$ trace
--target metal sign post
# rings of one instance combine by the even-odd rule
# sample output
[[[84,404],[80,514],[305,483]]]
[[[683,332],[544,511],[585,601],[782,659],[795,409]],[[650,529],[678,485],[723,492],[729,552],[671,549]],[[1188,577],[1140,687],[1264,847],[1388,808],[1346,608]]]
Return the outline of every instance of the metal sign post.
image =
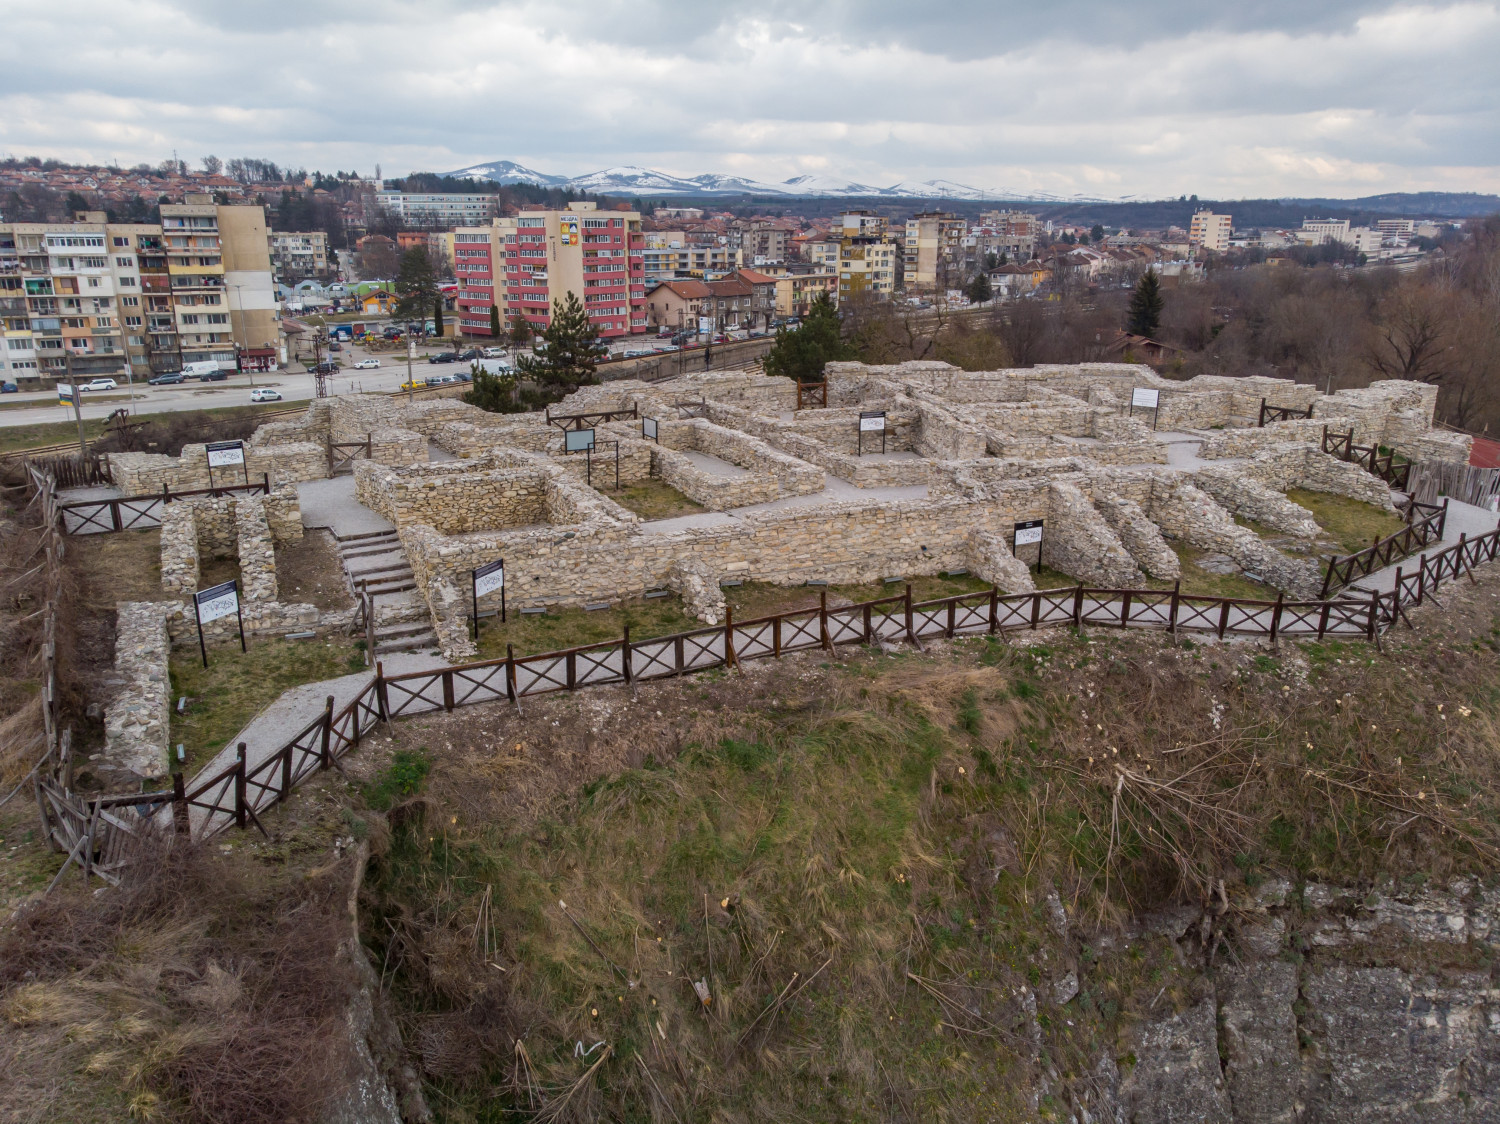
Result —
[[[859,414],[857,455],[862,455],[862,444],[864,432],[879,432],[881,436],[881,453],[885,454],[886,411],[863,411]]]
[[[1041,560],[1041,545],[1043,537],[1043,520],[1016,522],[1013,529],[1013,554],[1017,553],[1021,545],[1037,544],[1038,552],[1037,569],[1040,570]]]
[[[245,482],[248,486],[248,469],[242,440],[214,442],[205,445],[209,476],[210,490],[214,488],[213,471],[215,467],[224,468],[238,464],[242,467]]]
[[[501,613],[502,623],[506,622],[506,612],[504,558],[471,570],[471,579],[473,622],[473,636],[477,642],[479,629],[478,597],[499,590],[501,594]]]
[[[642,417],[642,424],[643,438],[654,440],[659,446],[659,424],[657,419],[648,417]]]
[[[1153,431],[1156,430],[1159,413],[1159,389],[1137,387],[1132,390],[1130,413],[1132,417],[1135,407],[1153,410]]]
[[[194,593],[193,598],[201,655],[204,667],[208,666],[203,629],[203,625],[233,614],[237,617],[242,652],[247,651],[243,627],[242,613],[236,579]]]

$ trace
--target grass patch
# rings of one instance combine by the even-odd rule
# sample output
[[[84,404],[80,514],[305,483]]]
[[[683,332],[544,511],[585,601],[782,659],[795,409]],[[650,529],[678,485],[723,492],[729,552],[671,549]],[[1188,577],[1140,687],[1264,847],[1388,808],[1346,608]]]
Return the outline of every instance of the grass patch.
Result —
[[[705,509],[662,480],[652,478],[623,488],[618,491],[609,490],[607,486],[599,490],[617,503],[647,520],[663,519],[681,515],[702,513]]]
[[[507,623],[502,623],[497,615],[482,621],[479,639],[480,659],[505,657],[507,643],[513,645],[517,655],[532,654],[619,639],[628,624],[635,640],[705,627],[703,623],[684,613],[679,596],[673,594],[661,599],[631,599],[607,610],[586,611],[579,607],[551,609],[544,615],[522,615],[514,606],[509,609]]]
[[[1293,489],[1286,492],[1288,499],[1309,511],[1315,520],[1338,545],[1343,554],[1353,553],[1371,545],[1376,538],[1385,538],[1400,531],[1406,524],[1401,518],[1373,505],[1346,497],[1320,492]]]
[[[1269,584],[1246,577],[1243,573],[1221,574],[1204,569],[1198,564],[1200,559],[1211,553],[1185,544],[1179,541],[1170,543],[1181,561],[1181,592],[1200,595],[1244,599],[1276,601],[1278,590]],[[1150,580],[1149,585],[1154,588],[1171,588],[1171,583]]]
[[[113,612],[117,603],[123,601],[160,601],[173,599],[160,586],[160,528],[152,528],[69,537],[66,544],[68,565],[80,578],[82,604],[95,611]]]
[[[170,665],[174,707],[177,698],[186,694],[191,700],[184,715],[173,713],[170,738],[172,746],[182,742],[186,755],[186,771],[190,773],[215,756],[258,713],[290,687],[365,671],[363,653],[353,642],[341,637],[326,640],[292,641],[281,639],[250,639],[248,652],[241,654],[237,640],[209,648],[209,667],[204,669],[195,645],[174,651]]]

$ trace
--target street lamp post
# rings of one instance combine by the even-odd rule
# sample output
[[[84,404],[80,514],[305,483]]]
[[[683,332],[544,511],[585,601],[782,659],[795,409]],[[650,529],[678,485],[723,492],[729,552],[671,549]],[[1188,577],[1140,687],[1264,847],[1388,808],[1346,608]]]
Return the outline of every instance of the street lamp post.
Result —
[[[236,291],[236,304],[241,317],[239,336],[247,342],[241,345],[237,339],[236,344],[248,350],[248,324],[243,304],[242,291],[243,285],[235,282],[231,287]],[[253,370],[240,364],[249,377],[250,386],[254,388]],[[233,319],[234,309],[230,309],[231,323],[231,338],[235,338]]]

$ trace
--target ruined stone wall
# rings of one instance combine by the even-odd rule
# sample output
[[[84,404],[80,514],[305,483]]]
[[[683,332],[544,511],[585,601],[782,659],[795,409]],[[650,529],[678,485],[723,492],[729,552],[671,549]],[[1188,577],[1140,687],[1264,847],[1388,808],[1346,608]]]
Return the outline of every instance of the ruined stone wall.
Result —
[[[1281,492],[1261,483],[1236,467],[1213,466],[1202,469],[1195,474],[1196,485],[1234,515],[1251,520],[1278,531],[1311,539],[1320,534],[1320,529],[1307,510],[1287,499]]]
[[[382,464],[399,466],[426,463],[428,459],[427,437],[413,430],[381,426],[370,430],[371,451],[370,459]]]
[[[553,427],[515,420],[516,415],[484,414],[485,419],[494,419],[494,422],[471,420],[446,422],[439,426],[433,440],[442,448],[453,455],[466,459],[482,456],[502,445],[525,449],[535,452],[545,452],[558,431]]]
[[[662,422],[659,431],[660,445],[651,445],[653,474],[698,503],[719,510],[766,502],[787,495],[815,494],[825,487],[822,470],[777,450],[764,441],[741,432],[720,427],[702,418],[686,421]],[[712,456],[744,469],[745,475],[721,475],[700,467],[679,453],[689,450]]]
[[[270,495],[263,498],[265,514],[276,546],[287,546],[300,541],[303,536],[303,528],[298,491],[294,485],[286,484],[273,489]]]
[[[1096,489],[1091,500],[1105,521],[1115,533],[1121,544],[1138,566],[1153,578],[1160,580],[1175,580],[1181,577],[1181,565],[1179,557],[1165,540],[1160,530],[1146,515],[1140,503],[1127,498],[1105,495]]]
[[[1322,576],[1317,565],[1309,559],[1293,558],[1269,546],[1254,532],[1235,523],[1231,515],[1209,495],[1183,479],[1174,486],[1163,483],[1156,488],[1149,514],[1152,520],[1165,532],[1197,548],[1224,554],[1232,559],[1248,573],[1257,576],[1268,584],[1298,598],[1315,597],[1321,588]]]
[[[262,498],[258,496],[237,497],[233,505],[233,511],[240,571],[240,587],[244,601],[276,601],[278,594],[276,563],[273,539]]]
[[[1006,594],[1027,593],[1035,590],[1035,584],[1028,566],[1016,558],[1007,540],[1001,535],[987,531],[976,531],[970,538],[966,567],[979,579],[990,583]]]
[[[180,501],[164,505],[160,528],[160,571],[162,588],[166,593],[179,594],[198,589],[200,566],[196,522],[190,504]]]
[[[116,611],[115,674],[120,683],[105,708],[105,760],[110,767],[131,773],[142,780],[163,776],[171,770],[169,751],[171,696],[167,618],[182,611],[177,602],[120,602]]]
[[[1048,511],[1042,541],[1042,562],[1051,568],[1070,575],[1089,585],[1132,588],[1142,584],[1143,578],[1133,558],[1081,488],[1070,482],[1055,479],[1048,487]]]

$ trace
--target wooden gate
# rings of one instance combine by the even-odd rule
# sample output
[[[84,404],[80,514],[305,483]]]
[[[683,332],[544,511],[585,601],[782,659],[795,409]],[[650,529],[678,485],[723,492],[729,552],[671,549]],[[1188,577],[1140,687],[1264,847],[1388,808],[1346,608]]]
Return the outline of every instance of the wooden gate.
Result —
[[[815,407],[826,408],[827,404],[827,381],[814,383],[797,382],[797,410]]]
[[[364,442],[335,442],[330,439],[328,443],[328,473],[330,477],[354,473],[354,462],[363,454],[364,459],[370,459],[372,455],[372,437],[368,434]]]

